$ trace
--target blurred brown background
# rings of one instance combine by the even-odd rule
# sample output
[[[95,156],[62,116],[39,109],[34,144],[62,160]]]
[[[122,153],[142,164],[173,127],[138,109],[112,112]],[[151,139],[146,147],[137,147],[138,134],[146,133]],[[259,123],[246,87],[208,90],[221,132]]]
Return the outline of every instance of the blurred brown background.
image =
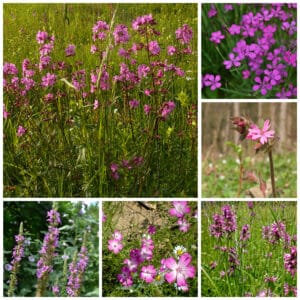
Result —
[[[247,115],[261,128],[264,120],[269,119],[272,128],[280,138],[279,142],[275,148],[275,152],[282,153],[287,151],[292,152],[296,151],[297,147],[297,104],[284,102],[280,103],[247,103],[236,102],[232,103],[202,103],[202,158],[205,159],[212,158],[220,153],[226,154],[231,148],[225,144],[229,141],[236,143],[238,142],[239,135],[236,131],[232,129],[232,124],[229,118],[235,116]],[[243,148],[253,152],[253,143],[245,141],[243,143]]]

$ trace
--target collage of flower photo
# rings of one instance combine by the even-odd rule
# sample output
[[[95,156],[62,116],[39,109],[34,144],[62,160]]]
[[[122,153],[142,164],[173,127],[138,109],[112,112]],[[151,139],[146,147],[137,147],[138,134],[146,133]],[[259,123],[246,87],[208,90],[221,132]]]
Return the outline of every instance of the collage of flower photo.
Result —
[[[297,265],[298,163],[297,38],[297,1],[279,2],[196,1],[162,2],[64,2],[2,3],[3,38],[2,83],[2,204],[0,210],[2,229],[2,297],[58,298],[65,297],[143,299],[147,297],[162,299],[166,297],[200,299],[217,298],[288,297],[297,298]]]

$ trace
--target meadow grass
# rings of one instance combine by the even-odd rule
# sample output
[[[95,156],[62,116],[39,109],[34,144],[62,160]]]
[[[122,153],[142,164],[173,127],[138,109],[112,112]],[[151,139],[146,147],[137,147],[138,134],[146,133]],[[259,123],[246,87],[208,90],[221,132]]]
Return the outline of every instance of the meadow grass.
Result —
[[[259,177],[270,186],[270,173],[267,156],[263,156],[252,158],[249,156],[243,157],[243,178],[240,196],[238,196],[240,169],[240,165],[237,161],[238,157],[222,155],[218,158],[204,160],[202,164],[202,197],[206,198],[222,198],[249,197],[248,190],[256,186],[259,190],[259,182],[253,182],[249,176],[247,179],[247,173],[252,173]],[[283,155],[278,153],[274,157],[274,162],[276,186],[279,198],[297,198],[297,182],[296,159],[296,154],[291,152]],[[271,198],[271,192],[266,196]]]
[[[197,220],[194,218],[189,218],[191,226],[187,232],[181,232],[178,227],[176,218],[170,216],[168,211],[172,206],[171,202],[154,202],[156,207],[151,216],[149,211],[145,210],[141,212],[142,216],[139,223],[130,223],[131,215],[124,216],[124,207],[128,205],[128,202],[103,202],[103,211],[106,216],[106,220],[103,224],[102,237],[102,275],[103,297],[143,297],[147,296],[156,297],[172,296],[183,297],[196,297],[198,294],[198,287],[197,270],[196,275],[193,279],[187,279],[189,290],[186,292],[182,292],[175,289],[174,284],[168,284],[164,279],[162,283],[154,282],[148,285],[139,278],[139,272],[133,275],[134,282],[132,286],[126,288],[121,285],[117,278],[117,274],[120,274],[124,259],[129,258],[130,249],[139,249],[141,246],[142,234],[148,234],[148,226],[153,224],[156,228],[156,233],[150,236],[154,242],[153,259],[142,264],[147,265],[152,264],[156,268],[160,268],[162,258],[174,257],[173,251],[176,246],[181,245],[185,247],[187,252],[192,255],[192,260],[191,264],[197,268],[197,242],[198,238],[197,225]],[[113,253],[108,250],[108,240],[112,239],[112,234],[117,228],[123,235],[123,241],[124,247],[118,255]],[[188,201],[188,204],[191,208],[191,214],[197,209],[197,202]],[[128,219],[127,225],[121,226],[121,217]],[[133,208],[135,204],[131,202]]]
[[[247,202],[202,202],[201,247],[201,263],[202,273],[201,296],[211,296],[226,297],[257,296],[261,291],[270,289],[270,293],[274,296],[284,296],[283,284],[287,283],[291,286],[296,286],[296,275],[294,278],[284,269],[284,253],[289,253],[289,249],[284,247],[284,241],[280,239],[278,243],[271,244],[262,238],[262,227],[271,225],[276,222],[283,222],[286,227],[286,231],[292,239],[296,232],[296,202],[254,202],[254,206],[252,210],[248,209]],[[237,231],[233,232],[232,237],[230,238],[223,237],[219,240],[210,234],[210,229],[215,214],[221,214],[221,207],[229,204],[237,217]],[[220,276],[220,271],[226,271],[228,264],[228,254],[215,248],[217,246],[236,247],[240,264],[231,275]],[[242,249],[240,241],[240,231],[245,224],[250,224],[250,239],[246,242],[246,246]],[[266,282],[264,278],[274,276],[278,279],[274,282]],[[214,269],[211,264],[214,262],[218,263]],[[293,239],[292,245],[296,243]]]
[[[10,92],[4,92],[4,105],[10,116],[4,122],[4,196],[41,197],[152,196],[197,196],[197,126],[196,122],[197,84],[197,6],[193,4],[136,4],[97,4],[93,5],[77,4],[4,4],[4,62],[14,63],[20,71],[23,59],[28,58],[33,65],[39,62],[39,46],[35,39],[37,32],[43,30],[55,36],[54,49],[51,54],[52,62],[65,61],[67,69],[57,72],[57,81],[54,87],[43,89],[39,86],[41,78],[49,69],[35,75],[36,85],[25,96],[20,99]],[[102,58],[89,52],[92,44],[92,27],[99,20],[105,20],[109,25],[114,15],[114,25],[122,23],[127,25],[133,41],[145,43],[144,39],[131,29],[131,21],[141,15],[152,14],[157,22],[156,28],[161,34],[156,38],[161,48],[160,56],[148,58],[147,51],[140,51],[135,57],[137,64],[168,60],[185,71],[185,77],[171,76],[165,78],[163,83],[166,93],[150,98],[144,94],[144,90],[151,84],[151,77],[125,94],[121,84],[112,82],[112,75],[119,74],[119,64],[125,59],[118,55],[118,47],[110,46],[107,40],[96,45],[102,50],[109,49],[107,57]],[[175,30],[186,23],[193,29],[193,38],[191,42],[192,54],[166,57],[167,46],[176,43]],[[89,94],[89,73],[106,64],[111,75],[110,90],[99,90],[94,94]],[[125,160],[132,161],[136,158],[143,158],[142,165],[131,170],[122,167],[119,180],[112,178],[111,164],[120,164]],[[80,91],[74,90],[70,84],[73,75],[80,70],[85,70],[86,89]],[[174,112],[165,120],[154,117],[165,101],[173,101],[176,105]],[[142,107],[149,101],[154,102],[153,107],[158,111],[147,116]],[[76,56],[65,57],[65,48],[70,44],[76,45]],[[134,110],[129,110],[128,103],[132,98],[140,100],[140,106]],[[55,95],[55,100],[50,103],[45,103],[44,98],[49,91]],[[26,129],[26,134],[20,137],[16,136],[19,125]],[[100,102],[98,109],[93,109],[93,104],[96,99]],[[87,92],[88,96],[84,98],[82,92]]]

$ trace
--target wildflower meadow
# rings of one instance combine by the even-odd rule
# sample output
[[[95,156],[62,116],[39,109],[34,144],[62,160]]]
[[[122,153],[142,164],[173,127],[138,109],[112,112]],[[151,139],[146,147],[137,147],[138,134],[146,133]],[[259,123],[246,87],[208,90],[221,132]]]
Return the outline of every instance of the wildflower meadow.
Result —
[[[99,262],[99,211],[97,202],[50,202],[46,201],[40,202],[11,202],[4,202],[4,255],[3,259],[4,265],[4,278],[3,291],[5,296],[14,297],[77,297],[81,296],[94,297],[99,296],[99,274],[98,270]]]
[[[235,202],[216,202],[202,202],[201,247],[201,268],[202,274],[201,295],[208,297],[214,296],[225,297],[297,297],[297,231],[296,218],[297,206],[296,202],[265,202],[261,201]]]
[[[202,4],[202,98],[213,98],[268,99],[272,98],[287,99],[297,97],[297,28],[297,3],[276,3],[268,4],[262,3],[209,4]]]
[[[136,196],[171,197],[175,196],[192,197],[197,195],[197,4],[179,4],[4,4],[4,60],[3,71],[4,104],[3,109],[4,125],[4,196],[9,197],[127,197]]]
[[[189,201],[158,202],[153,201],[109,202],[104,201],[102,209],[103,234],[102,239],[102,284],[104,297],[116,296],[123,297],[145,296],[154,297],[172,296],[183,297],[194,297],[198,296],[197,263],[197,243],[198,239],[197,222],[197,202]]]

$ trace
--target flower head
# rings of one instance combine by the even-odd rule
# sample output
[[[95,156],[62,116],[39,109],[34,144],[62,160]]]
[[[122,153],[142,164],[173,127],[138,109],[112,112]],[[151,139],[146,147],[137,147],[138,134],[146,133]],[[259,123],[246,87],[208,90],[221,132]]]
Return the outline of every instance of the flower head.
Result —
[[[251,125],[249,129],[248,134],[246,138],[254,141],[259,140],[259,141],[262,145],[266,143],[275,136],[275,131],[273,130],[269,130],[271,125],[269,120],[266,120],[264,123],[263,127],[261,130],[257,125],[253,124]]]
[[[194,266],[190,265],[192,258],[192,257],[189,253],[185,253],[180,256],[180,257],[177,263],[174,258],[171,257],[164,260],[164,264],[167,269],[165,276],[165,278],[168,283],[172,283],[175,281],[179,287],[183,286],[187,286],[187,282],[186,279],[195,277],[196,270]]]

